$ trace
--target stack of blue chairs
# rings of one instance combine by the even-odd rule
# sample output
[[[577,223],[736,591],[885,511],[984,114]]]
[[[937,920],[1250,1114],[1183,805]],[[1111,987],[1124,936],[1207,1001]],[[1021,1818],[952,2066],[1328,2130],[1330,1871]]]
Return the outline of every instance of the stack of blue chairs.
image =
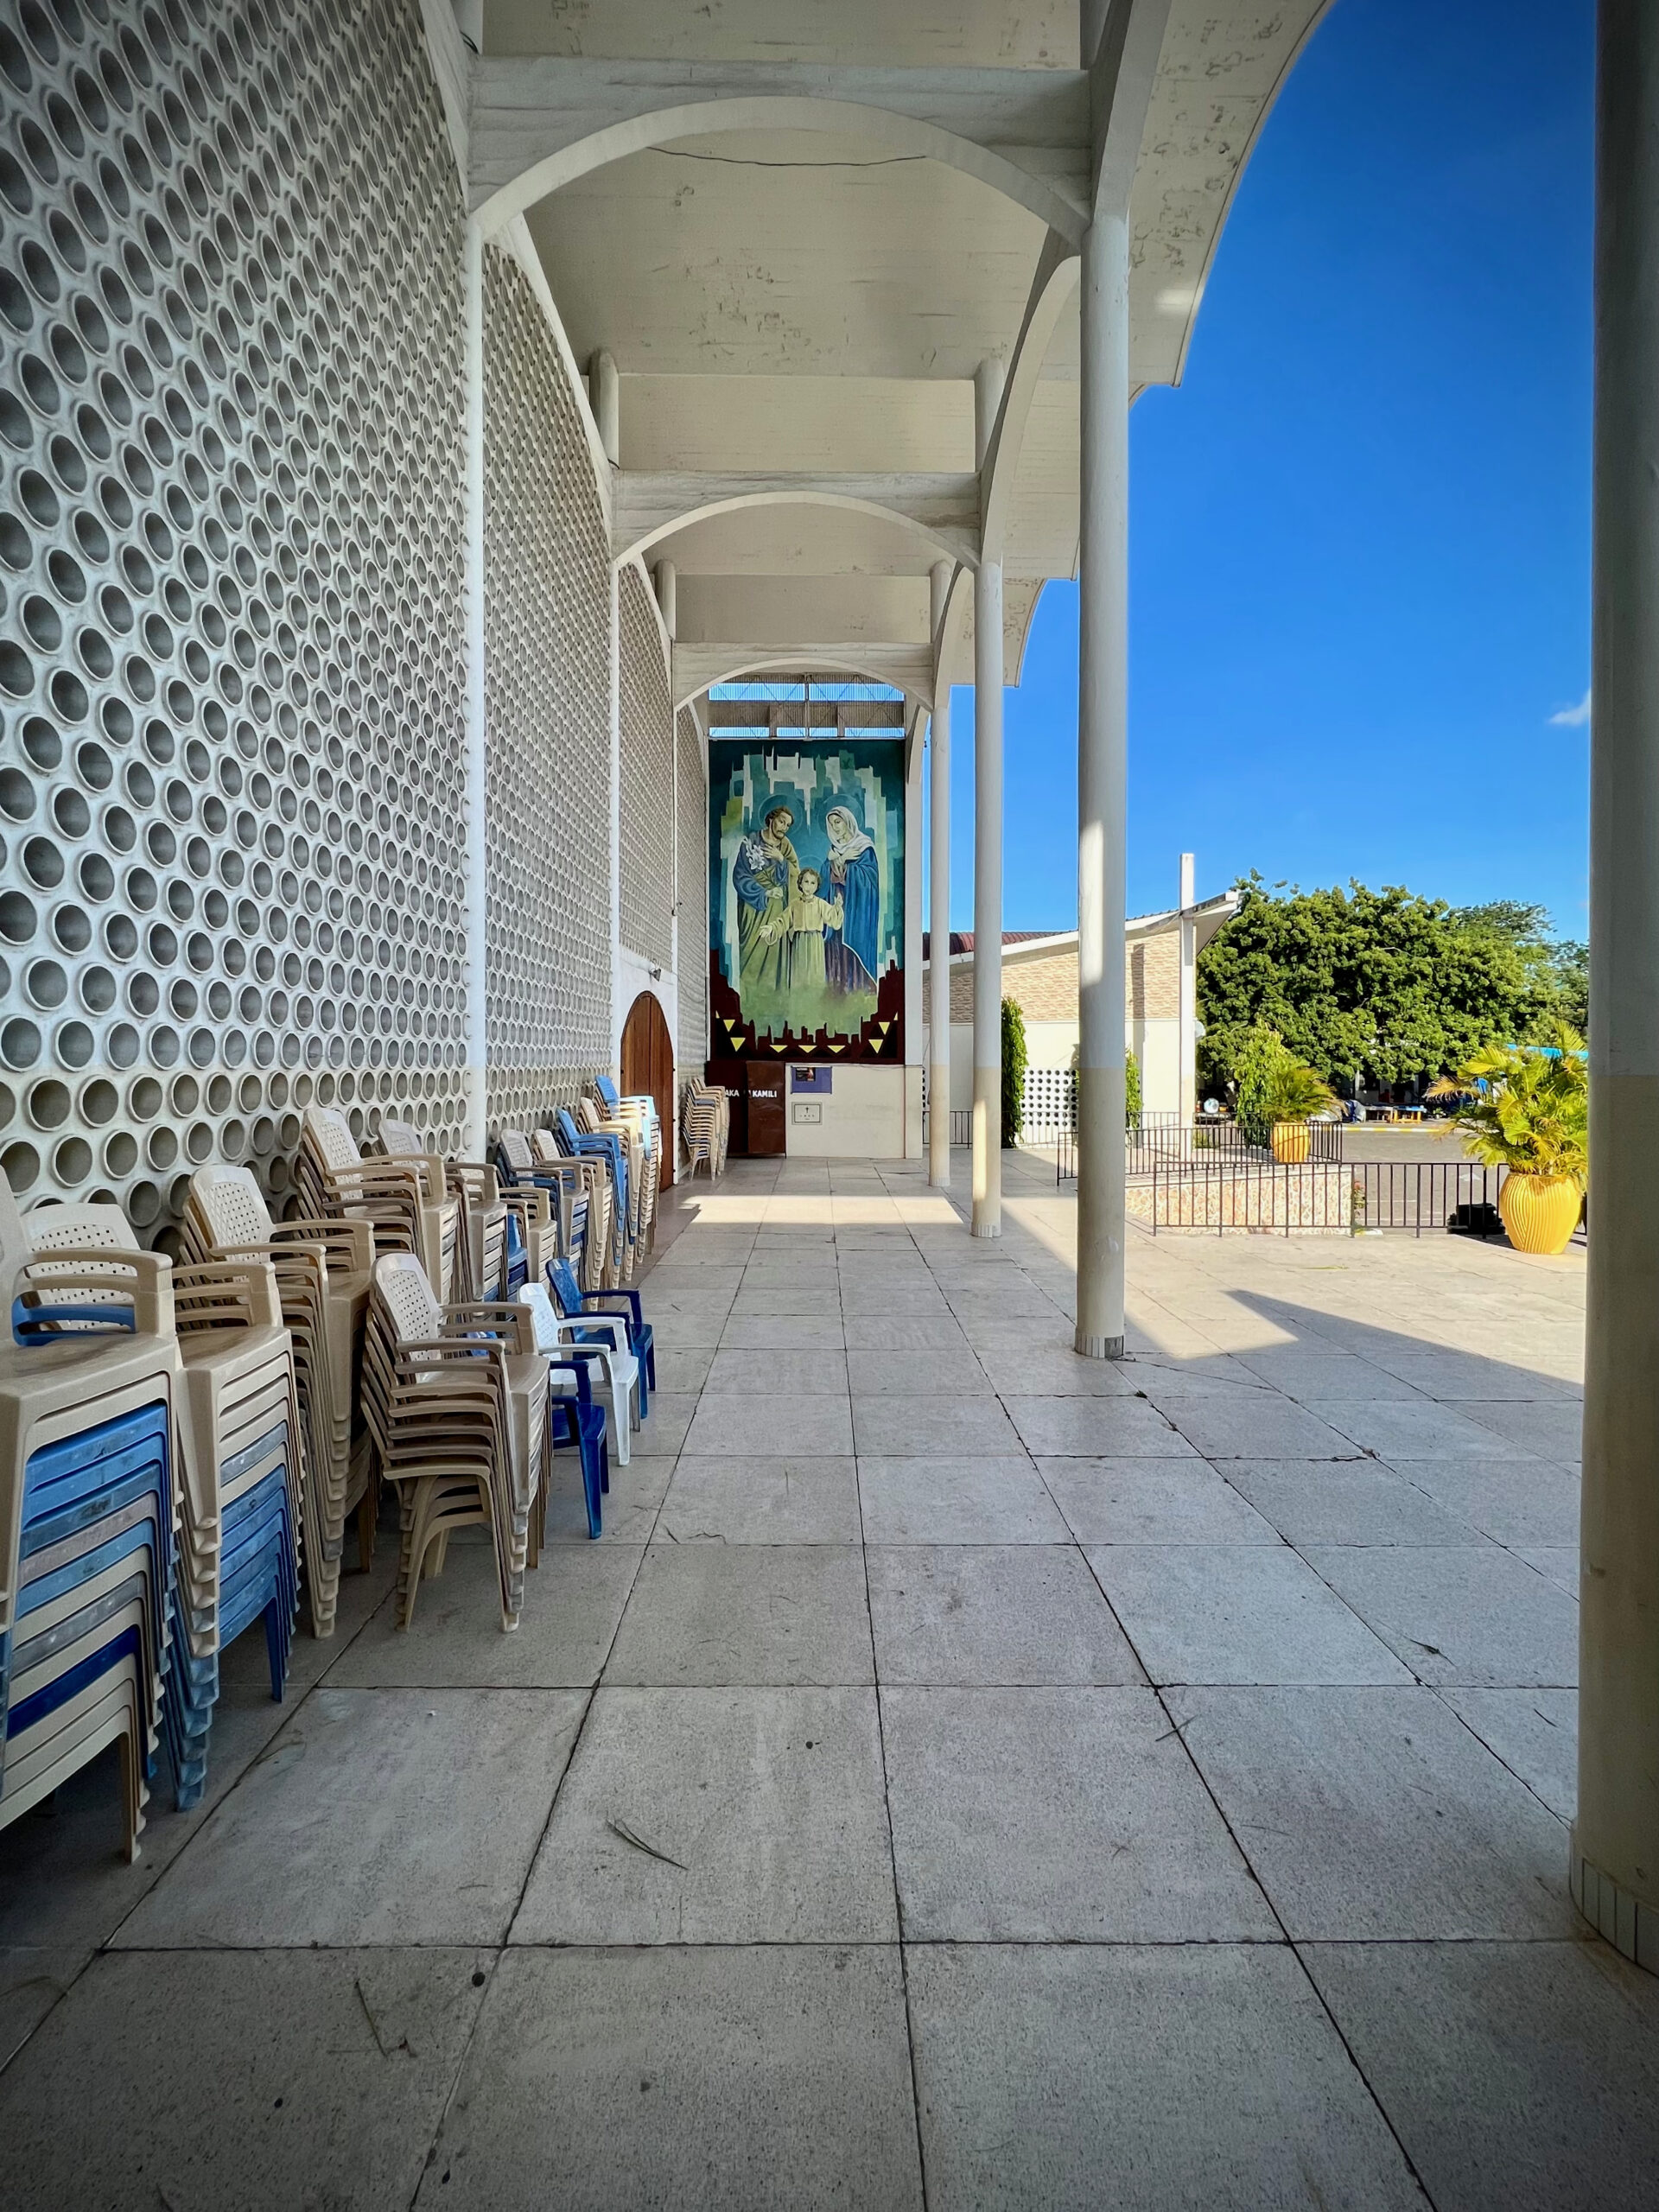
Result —
[[[44,1290],[40,1267],[22,1268],[17,1238],[0,1233],[10,1307],[10,1340],[0,1345],[0,1712],[3,1712],[3,1768],[0,1771],[0,1827],[38,1803],[114,1742],[122,1745],[127,1853],[137,1856],[168,1662],[176,1574],[177,1486],[171,1448],[179,1363],[167,1259],[152,1254],[55,1257]],[[15,1207],[0,1231],[17,1226]]]
[[[553,1134],[561,1151],[568,1157],[598,1157],[607,1162],[613,1187],[613,1244],[620,1273],[626,1274],[632,1263],[632,1233],[626,1147],[620,1138],[610,1133],[581,1131],[569,1109],[560,1108],[555,1117]]]
[[[547,1266],[546,1281],[553,1306],[560,1319],[572,1322],[608,1317],[625,1319],[629,1348],[638,1363],[640,1420],[643,1423],[649,1416],[650,1391],[656,1387],[653,1327],[644,1319],[641,1295],[638,1289],[624,1288],[597,1292],[583,1292],[568,1262],[554,1261]],[[585,1339],[579,1330],[573,1339],[578,1344]]]

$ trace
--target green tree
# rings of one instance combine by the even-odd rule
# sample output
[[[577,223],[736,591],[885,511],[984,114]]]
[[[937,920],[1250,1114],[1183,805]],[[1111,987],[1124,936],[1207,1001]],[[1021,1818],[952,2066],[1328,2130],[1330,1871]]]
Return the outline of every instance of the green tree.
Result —
[[[1001,1007],[1001,1141],[1003,1147],[1015,1146],[1023,1129],[1023,1096],[1027,1062],[1027,1049],[1021,1009],[1015,1001],[1004,996]]]
[[[1137,1128],[1142,1116],[1143,1099],[1141,1073],[1136,1055],[1132,1051],[1127,1053],[1125,1068],[1126,1087],[1126,1122],[1129,1128]]]
[[[1384,1084],[1431,1078],[1459,1068],[1485,1045],[1530,1040],[1567,1012],[1572,948],[1551,946],[1542,911],[1510,901],[1461,912],[1394,886],[1376,892],[1357,883],[1306,893],[1253,876],[1241,884],[1241,911],[1199,955],[1200,1087],[1216,1092],[1239,1080],[1239,1058],[1255,1025],[1276,1032],[1289,1052],[1346,1091],[1363,1076]]]

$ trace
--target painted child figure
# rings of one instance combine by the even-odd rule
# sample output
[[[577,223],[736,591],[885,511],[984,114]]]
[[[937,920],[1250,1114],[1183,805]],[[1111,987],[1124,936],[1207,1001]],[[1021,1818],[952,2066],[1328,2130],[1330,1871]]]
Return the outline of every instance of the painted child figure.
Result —
[[[843,903],[839,898],[830,902],[817,896],[821,879],[816,870],[804,868],[798,875],[797,890],[787,908],[786,925],[789,935],[789,984],[791,991],[822,989],[826,982],[824,931],[841,929],[843,919]]]

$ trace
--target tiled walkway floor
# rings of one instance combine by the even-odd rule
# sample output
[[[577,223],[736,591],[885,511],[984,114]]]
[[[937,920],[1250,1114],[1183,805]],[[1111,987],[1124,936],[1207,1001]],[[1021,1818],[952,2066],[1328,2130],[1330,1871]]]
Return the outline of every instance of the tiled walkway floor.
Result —
[[[1545,1265],[1460,1242],[1135,1239],[1132,1361],[1091,1366],[1068,1351],[1070,1201],[1026,1160],[1009,1162],[1008,1236],[977,1245],[914,1169],[736,1164],[720,1185],[677,1192],[645,1295],[658,1332],[660,1398],[631,1468],[616,1471],[602,1544],[581,1540],[573,1487],[516,1638],[498,1632],[485,1554],[458,1545],[406,1636],[388,1625],[389,1558],[349,1592],[334,1644],[302,1643],[289,1706],[262,1704],[251,1653],[238,1650],[203,1815],[154,1810],[139,1867],[117,1865],[110,1777],[97,1773],[0,1839],[0,2122],[7,2206],[885,2206],[1473,2208],[1649,2207],[1659,2201],[1659,1986],[1586,1938],[1564,1891],[1573,1765],[1580,1256]]]

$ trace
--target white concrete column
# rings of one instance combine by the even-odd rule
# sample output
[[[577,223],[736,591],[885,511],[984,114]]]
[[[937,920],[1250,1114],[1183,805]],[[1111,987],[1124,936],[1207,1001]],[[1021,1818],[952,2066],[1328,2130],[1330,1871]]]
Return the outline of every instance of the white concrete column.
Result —
[[[1178,1105],[1181,1122],[1191,1124],[1196,1118],[1196,987],[1197,928],[1192,910],[1195,903],[1195,856],[1189,853],[1180,855],[1179,879],[1179,967],[1178,1014],[1178,1047],[1180,1056],[1178,1075]]]
[[[1599,14],[1591,787],[1591,1185],[1582,1503],[1579,1789],[1570,1866],[1573,1894],[1588,1919],[1624,1954],[1659,1972],[1659,12],[1649,0],[1602,0]]]
[[[601,441],[607,459],[613,467],[620,465],[620,380],[614,359],[607,351],[601,350],[593,355],[589,374],[590,398]]]
[[[487,914],[486,626],[485,622],[485,439],[482,238],[475,224],[467,223],[463,250],[465,423],[464,589],[465,691],[466,1072],[461,1157],[480,1162],[486,1157],[487,1059],[486,920]]]
[[[609,901],[611,954],[613,1058],[609,1072],[620,1077],[621,1036],[629,1007],[629,987],[624,975],[620,930],[620,779],[621,772],[620,571],[613,565],[610,575],[609,603]]]
[[[656,563],[652,571],[656,597],[665,629],[671,642],[677,636],[677,567],[671,560],[662,560]]]
[[[972,1181],[971,1230],[976,1237],[993,1238],[1001,1232],[1001,1024],[1003,830],[1003,607],[1001,562],[982,558],[975,577],[975,682],[976,696]],[[975,378],[976,466],[984,467],[996,423],[1006,374],[1004,363],[989,358],[979,364]]]
[[[1077,1098],[1078,1210],[1076,1350],[1087,1357],[1120,1357],[1124,1351],[1125,1124],[1125,961],[1127,747],[1128,300],[1127,220],[1122,216],[1098,213],[1084,241],[1081,280],[1080,688],[1078,741],[1080,1049]]]
[[[929,1138],[929,1183],[933,1187],[947,1188],[950,1181],[950,702],[949,681],[941,671],[941,635],[951,572],[950,563],[936,563],[930,573],[931,631],[935,671],[935,693],[930,728],[930,793]]]

